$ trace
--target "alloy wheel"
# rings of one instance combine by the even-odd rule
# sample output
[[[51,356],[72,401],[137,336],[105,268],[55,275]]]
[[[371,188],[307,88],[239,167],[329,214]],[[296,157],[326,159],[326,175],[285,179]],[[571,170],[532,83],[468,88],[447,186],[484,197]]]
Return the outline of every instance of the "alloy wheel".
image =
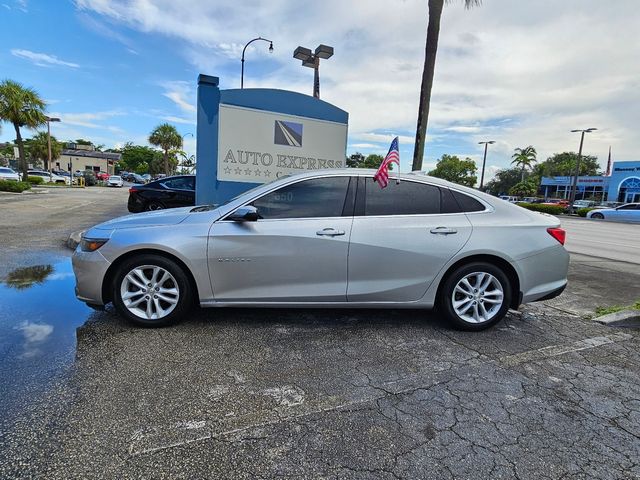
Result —
[[[170,314],[176,307],[180,298],[180,292],[177,281],[170,272],[163,268],[155,265],[142,265],[134,268],[123,278],[120,288],[120,295],[125,308],[134,315],[140,318],[150,320],[159,320]]]
[[[451,300],[453,309],[460,319],[466,322],[477,324],[487,322],[493,318],[500,310],[503,304],[504,298],[504,292],[501,283],[492,274],[485,272],[474,272],[468,274],[458,281],[452,293]]]

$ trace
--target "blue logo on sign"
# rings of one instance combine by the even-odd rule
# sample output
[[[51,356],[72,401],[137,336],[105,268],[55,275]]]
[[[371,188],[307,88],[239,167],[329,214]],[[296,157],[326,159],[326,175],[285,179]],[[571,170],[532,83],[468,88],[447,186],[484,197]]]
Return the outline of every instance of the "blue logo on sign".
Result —
[[[274,143],[277,145],[281,145],[298,147],[302,147],[302,137],[303,125],[300,123],[278,120],[276,120],[274,127]]]

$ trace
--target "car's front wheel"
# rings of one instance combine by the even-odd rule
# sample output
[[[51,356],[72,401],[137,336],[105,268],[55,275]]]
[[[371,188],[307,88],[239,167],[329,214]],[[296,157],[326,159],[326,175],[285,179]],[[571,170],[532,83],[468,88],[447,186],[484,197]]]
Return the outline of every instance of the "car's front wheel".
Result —
[[[483,262],[474,262],[458,268],[447,277],[443,285],[438,303],[439,309],[457,329],[477,331],[488,328],[501,320],[507,314],[511,300],[511,286],[508,278],[501,269],[491,264]]]
[[[165,326],[181,320],[192,306],[193,292],[188,278],[182,267],[172,260],[159,255],[145,254],[127,260],[120,265],[115,275],[112,287],[113,301],[117,311],[121,316],[138,325],[148,327],[156,327]]]
[[[590,218],[597,219],[604,219],[604,215],[602,213],[596,212],[597,213],[592,213]]]

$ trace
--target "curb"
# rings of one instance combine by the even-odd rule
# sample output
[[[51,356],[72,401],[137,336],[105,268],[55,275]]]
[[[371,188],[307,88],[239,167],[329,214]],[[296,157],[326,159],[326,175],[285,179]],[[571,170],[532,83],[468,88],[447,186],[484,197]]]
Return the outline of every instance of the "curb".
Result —
[[[66,245],[69,249],[74,250],[76,249],[80,242],[82,234],[86,231],[83,230],[81,231],[72,232],[69,236],[66,242]]]
[[[595,321],[604,325],[611,326],[640,326],[640,311],[636,310],[624,310],[609,314],[596,318]]]

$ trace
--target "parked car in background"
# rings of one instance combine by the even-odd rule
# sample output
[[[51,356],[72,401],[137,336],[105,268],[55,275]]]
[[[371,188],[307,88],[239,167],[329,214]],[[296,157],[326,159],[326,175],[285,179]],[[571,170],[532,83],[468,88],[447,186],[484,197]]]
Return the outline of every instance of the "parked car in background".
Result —
[[[559,206],[565,209],[568,209],[569,205],[569,201],[564,199],[550,199],[540,204],[543,205]]]
[[[19,181],[21,177],[19,173],[16,172],[12,169],[8,167],[0,167],[0,180],[12,180]]]
[[[140,176],[144,179],[145,183],[146,183],[150,182],[152,178],[150,174],[146,173],[144,174],[143,174]]]
[[[96,178],[101,181],[106,181],[111,176],[107,173],[102,171],[95,173]]]
[[[640,222],[640,203],[629,203],[613,208],[600,208],[589,211],[586,216],[587,218],[598,219],[616,220],[634,222]]]
[[[98,307],[113,301],[117,313],[140,326],[161,326],[187,318],[191,305],[253,307],[298,307],[439,308],[440,314],[458,328],[478,331],[492,326],[520,304],[553,298],[565,289],[570,256],[563,246],[566,235],[557,218],[529,211],[473,189],[421,174],[404,174],[383,189],[373,180],[374,170],[344,169],[303,172],[259,186],[219,206],[190,207],[112,219],[86,231],[72,259],[78,299]],[[190,183],[195,179],[183,176],[166,178],[159,182]]]
[[[520,201],[518,196],[508,196],[504,195],[499,197],[502,200],[506,201],[510,203],[516,203]]]
[[[147,183],[144,178],[141,175],[133,173],[129,175],[128,181],[129,181],[136,184],[143,184]]]
[[[37,176],[43,178],[44,182],[50,183],[61,184],[65,184],[70,185],[70,178],[58,175],[53,173],[49,173],[48,171],[34,170],[28,170],[28,176]]]
[[[576,200],[575,202],[574,200],[573,208],[576,209],[586,208],[595,207],[597,204],[597,202],[588,200]]]
[[[129,190],[128,210],[133,213],[136,213],[149,210],[157,210],[195,205],[195,176],[191,175],[167,177],[142,185],[134,185]]]
[[[544,201],[544,199],[536,197],[524,197],[522,200],[522,202],[527,203],[537,204],[538,203],[543,203]]]
[[[121,176],[117,175],[113,175],[108,178],[107,182],[107,186],[112,187],[123,187],[124,183]]]

